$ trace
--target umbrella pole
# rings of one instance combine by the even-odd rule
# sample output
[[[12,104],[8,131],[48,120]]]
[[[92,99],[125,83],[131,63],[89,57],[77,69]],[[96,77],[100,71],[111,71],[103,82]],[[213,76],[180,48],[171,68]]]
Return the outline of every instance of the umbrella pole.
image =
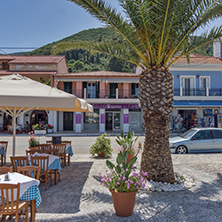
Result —
[[[12,119],[13,133],[13,156],[15,156],[15,145],[16,141],[15,143],[16,131],[16,107],[13,107],[13,114]]]

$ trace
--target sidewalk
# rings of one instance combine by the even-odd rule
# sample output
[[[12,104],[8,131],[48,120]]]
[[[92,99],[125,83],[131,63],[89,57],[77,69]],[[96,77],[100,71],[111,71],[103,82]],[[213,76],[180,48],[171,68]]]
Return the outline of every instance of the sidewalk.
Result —
[[[209,222],[222,221],[222,176],[221,172],[222,166],[221,160],[222,154],[210,154],[172,155],[175,171],[181,174],[194,177],[197,185],[190,190],[177,192],[155,192],[151,193],[146,190],[141,191],[137,193],[137,199],[132,217],[123,218],[116,216],[113,207],[111,195],[107,188],[100,185],[98,174],[105,171],[107,168],[105,164],[106,159],[93,158],[89,155],[77,155],[72,156],[71,166],[64,168],[61,173],[61,182],[57,185],[50,188],[44,192],[44,185],[40,186],[42,201],[36,215],[36,221],[42,222],[45,221],[55,221],[61,222],[65,221],[92,222],[96,221],[119,222],[126,222],[151,221],[162,222],[169,221],[173,222],[182,221],[196,222],[203,221]],[[139,170],[139,161],[136,166]],[[115,154],[112,159],[114,162]]]

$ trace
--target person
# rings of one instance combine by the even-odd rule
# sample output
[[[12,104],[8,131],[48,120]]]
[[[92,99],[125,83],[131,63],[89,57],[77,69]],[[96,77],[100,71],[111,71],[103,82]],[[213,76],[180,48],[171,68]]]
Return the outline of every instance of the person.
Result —
[[[26,121],[26,125],[29,132],[30,130],[30,125],[28,121]]]

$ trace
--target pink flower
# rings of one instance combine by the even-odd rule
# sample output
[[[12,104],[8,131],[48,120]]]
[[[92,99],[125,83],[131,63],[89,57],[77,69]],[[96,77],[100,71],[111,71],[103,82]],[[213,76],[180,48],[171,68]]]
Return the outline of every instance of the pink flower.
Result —
[[[127,177],[123,176],[123,180],[126,180],[126,178]]]

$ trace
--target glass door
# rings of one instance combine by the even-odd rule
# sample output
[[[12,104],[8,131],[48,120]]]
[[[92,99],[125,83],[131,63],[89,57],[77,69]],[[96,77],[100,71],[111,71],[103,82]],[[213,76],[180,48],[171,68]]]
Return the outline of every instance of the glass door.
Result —
[[[114,119],[113,124],[113,130],[120,130],[121,128],[120,122],[121,124],[120,119],[120,113],[118,112],[114,112],[113,115],[113,121]]]

